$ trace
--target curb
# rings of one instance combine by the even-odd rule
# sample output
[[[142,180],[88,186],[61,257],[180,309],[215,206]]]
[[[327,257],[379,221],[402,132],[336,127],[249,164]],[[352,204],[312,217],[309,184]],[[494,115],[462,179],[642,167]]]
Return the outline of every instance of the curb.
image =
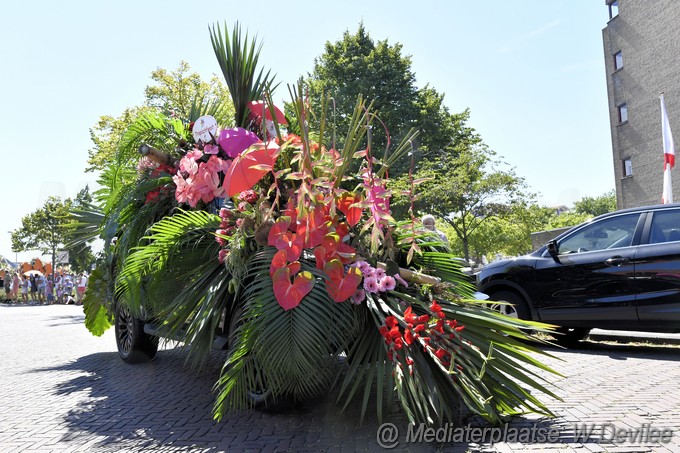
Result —
[[[587,338],[594,341],[610,341],[626,343],[634,342],[638,342],[656,344],[680,345],[680,334],[672,333],[643,332],[637,331],[617,331],[597,329],[593,329]]]

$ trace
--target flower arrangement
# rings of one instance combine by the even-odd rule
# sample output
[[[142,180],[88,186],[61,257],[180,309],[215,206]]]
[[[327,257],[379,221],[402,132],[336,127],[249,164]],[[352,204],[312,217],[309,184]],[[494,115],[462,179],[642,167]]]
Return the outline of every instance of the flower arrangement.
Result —
[[[495,423],[505,415],[529,411],[551,413],[529,389],[551,395],[533,369],[547,369],[532,354],[541,352],[527,341],[526,328],[545,329],[540,325],[506,317],[473,298],[474,286],[462,273],[456,258],[441,250],[414,217],[399,222],[391,217],[387,170],[397,160],[407,158],[415,131],[378,159],[371,146],[370,128],[376,117],[370,104],[358,99],[348,133],[339,147],[325,130],[334,127],[327,117],[328,100],[314,108],[320,129],[311,133],[308,120],[313,114],[300,85],[291,90],[290,109],[300,130],[287,132],[288,120],[275,107],[263,81],[261,90],[249,90],[230,85],[239,126],[220,128],[209,114],[184,121],[158,114],[144,116],[126,133],[113,168],[104,174],[106,189],[100,195],[101,215],[96,217],[110,253],[104,265],[93,273],[85,302],[86,324],[97,335],[110,325],[113,304],[125,302],[133,313],[158,321],[163,336],[181,338],[198,364],[205,359],[218,327],[229,334],[229,355],[219,379],[215,415],[219,420],[229,411],[287,399],[300,400],[327,392],[335,375],[342,374],[338,392],[343,407],[359,401],[364,416],[371,398],[376,397],[379,417],[396,396],[409,420],[437,424],[456,420],[461,405]],[[244,58],[238,26],[231,39],[218,28],[211,31],[214,47],[228,83],[235,80],[233,59]],[[138,145],[145,156],[141,166],[131,150]],[[110,175],[129,174],[126,184]],[[138,165],[134,174],[123,171]],[[264,398],[252,399],[256,391]]]

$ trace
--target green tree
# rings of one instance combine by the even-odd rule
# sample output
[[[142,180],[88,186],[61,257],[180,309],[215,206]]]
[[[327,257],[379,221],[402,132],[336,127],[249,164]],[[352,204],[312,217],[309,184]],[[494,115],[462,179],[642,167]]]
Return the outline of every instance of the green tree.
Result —
[[[505,170],[499,169],[500,163],[495,152],[489,149],[482,141],[481,137],[470,128],[466,128],[467,130],[455,144],[445,150],[430,153],[430,158],[423,161],[421,169],[417,171],[414,177],[423,181],[416,189],[413,199],[413,207],[416,214],[429,213],[448,223],[461,243],[462,254],[466,259],[470,260],[470,245],[474,235],[483,224],[493,218],[506,217],[512,213],[512,205],[519,203],[524,203],[531,199],[532,195],[526,192],[526,182],[511,169]],[[396,217],[404,218],[411,202],[409,196],[400,196],[395,200],[394,209]],[[409,188],[409,178],[403,175],[393,186],[402,193]]]
[[[421,133],[413,144],[417,160],[425,153],[445,148],[456,139],[461,122],[465,122],[466,114],[451,114],[443,103],[444,96],[428,85],[419,89],[415,83],[415,75],[411,68],[411,57],[403,55],[401,43],[389,44],[387,40],[374,42],[361,22],[356,33],[345,32],[341,40],[334,43],[327,42],[323,54],[315,60],[314,70],[305,81],[309,88],[313,105],[318,106],[322,93],[332,96],[333,102],[332,120],[337,128],[336,136],[339,148],[347,131],[352,112],[359,95],[373,103],[373,109],[377,111],[381,122],[374,122],[371,133],[374,155],[379,156],[387,146],[386,129],[390,136],[390,144],[398,143],[413,127]],[[390,175],[395,176],[405,172],[409,166],[402,163],[391,168]]]
[[[37,250],[44,254],[52,255],[52,270],[56,269],[55,262],[57,250],[67,250],[69,254],[69,263],[74,270],[78,272],[88,270],[94,259],[91,247],[87,244],[82,244],[75,246],[65,246],[69,243],[70,235],[63,225],[72,221],[71,209],[92,201],[88,186],[77,194],[75,201],[69,198],[63,200],[58,197],[49,197],[41,208],[23,217],[21,228],[11,231],[12,251],[19,252]]]
[[[100,117],[96,125],[89,130],[94,146],[88,152],[88,159],[86,171],[96,171],[104,169],[114,157],[122,136],[126,129],[145,113],[154,110],[160,110],[166,114],[187,121],[193,121],[200,111],[209,111],[222,127],[234,126],[234,113],[233,106],[229,100],[229,93],[225,85],[215,76],[208,82],[203,81],[198,73],[191,73],[189,64],[182,60],[175,71],[159,68],[151,73],[151,78],[154,83],[145,88],[145,100],[143,105],[128,108],[118,117],[106,115]]]
[[[50,254],[52,257],[52,268],[54,274],[56,251],[65,244],[66,240],[65,236],[60,228],[64,218],[68,216],[71,202],[70,200],[63,201],[58,197],[49,197],[46,201],[43,207],[27,215],[22,218],[22,227],[11,232],[12,251],[19,252],[35,250],[39,250],[44,254]]]
[[[592,216],[596,216],[617,210],[617,208],[615,191],[613,189],[597,197],[583,197],[580,201],[575,202],[574,207],[575,212],[581,214],[588,214]]]

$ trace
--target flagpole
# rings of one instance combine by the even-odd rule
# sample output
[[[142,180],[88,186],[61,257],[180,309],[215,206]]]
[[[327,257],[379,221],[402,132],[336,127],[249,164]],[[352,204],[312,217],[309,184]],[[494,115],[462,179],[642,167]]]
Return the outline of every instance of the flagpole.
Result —
[[[663,178],[662,201],[663,204],[673,203],[672,185],[671,176],[671,170],[674,166],[675,156],[674,144],[664,100],[664,94],[662,91],[660,95],[662,134],[664,157],[664,167]]]

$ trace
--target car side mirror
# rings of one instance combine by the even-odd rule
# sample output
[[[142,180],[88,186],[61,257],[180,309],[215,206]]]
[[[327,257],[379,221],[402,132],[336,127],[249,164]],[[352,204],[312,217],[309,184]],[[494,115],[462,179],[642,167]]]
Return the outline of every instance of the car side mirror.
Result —
[[[555,261],[559,263],[560,262],[558,257],[559,253],[558,247],[557,240],[553,239],[547,243],[547,250],[550,255]]]

